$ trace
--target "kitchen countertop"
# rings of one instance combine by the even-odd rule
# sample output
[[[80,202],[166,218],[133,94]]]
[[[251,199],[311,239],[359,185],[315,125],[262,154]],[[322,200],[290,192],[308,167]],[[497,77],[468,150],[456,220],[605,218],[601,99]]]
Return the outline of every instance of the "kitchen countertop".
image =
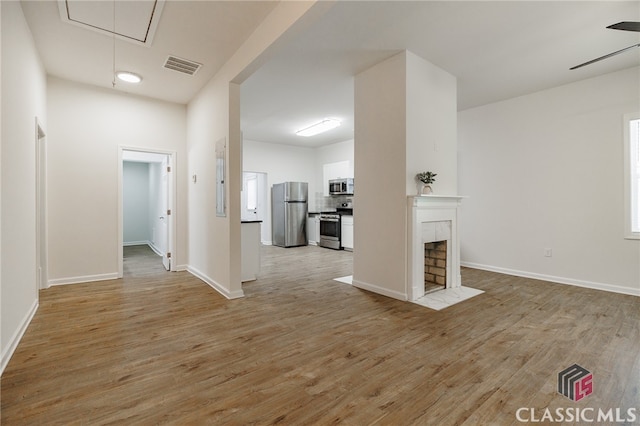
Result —
[[[308,215],[313,215],[330,214],[349,215],[353,215],[353,210],[351,209],[332,209],[334,210],[313,211],[308,212]]]

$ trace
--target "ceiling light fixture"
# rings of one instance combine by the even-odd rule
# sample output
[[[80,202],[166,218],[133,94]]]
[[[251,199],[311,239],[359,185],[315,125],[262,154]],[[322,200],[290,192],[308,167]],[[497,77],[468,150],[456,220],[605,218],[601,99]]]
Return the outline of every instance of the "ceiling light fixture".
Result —
[[[143,78],[139,75],[128,71],[116,71],[116,0],[113,0],[113,6],[112,37],[112,87],[115,88],[116,86],[116,78],[121,81],[136,84],[141,82]]]
[[[139,83],[142,81],[142,77],[137,74],[131,72],[125,71],[118,71],[116,74],[117,78],[122,81],[130,83]]]
[[[341,125],[340,121],[336,119],[327,118],[313,125],[303,129],[296,132],[297,135],[307,137],[316,135],[327,131],[335,128]]]

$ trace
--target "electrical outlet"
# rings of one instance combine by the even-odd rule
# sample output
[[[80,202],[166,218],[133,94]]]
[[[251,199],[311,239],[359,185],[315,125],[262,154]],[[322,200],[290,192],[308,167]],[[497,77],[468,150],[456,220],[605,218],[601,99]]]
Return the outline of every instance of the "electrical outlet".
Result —
[[[552,249],[550,248],[545,248],[544,251],[544,256],[547,257],[552,257]]]

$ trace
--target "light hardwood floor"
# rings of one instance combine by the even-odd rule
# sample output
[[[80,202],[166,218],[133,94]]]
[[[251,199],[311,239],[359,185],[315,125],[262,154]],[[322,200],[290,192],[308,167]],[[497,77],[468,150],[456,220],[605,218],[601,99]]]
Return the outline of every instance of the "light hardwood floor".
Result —
[[[352,254],[313,247],[286,249],[264,246],[261,279],[244,285],[246,298],[229,301],[188,273],[171,273],[149,266],[145,259],[125,258],[129,274],[121,280],[54,287],[41,292],[39,309],[1,379],[1,419],[3,425],[194,424],[281,424],[490,425],[517,424],[515,414],[518,407],[555,408],[561,407],[640,408],[640,298],[585,289],[463,268],[463,283],[486,293],[439,312],[365,291],[331,280],[351,273]],[[594,393],[576,403],[556,392],[557,373],[576,362],[594,374]]]

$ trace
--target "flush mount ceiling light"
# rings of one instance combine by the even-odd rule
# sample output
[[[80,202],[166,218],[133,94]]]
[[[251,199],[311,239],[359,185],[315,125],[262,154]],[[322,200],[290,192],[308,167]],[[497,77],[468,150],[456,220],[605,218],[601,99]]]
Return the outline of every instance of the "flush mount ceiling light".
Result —
[[[116,74],[117,78],[122,81],[130,83],[139,83],[142,81],[142,77],[134,73],[129,72],[125,71],[118,71]]]
[[[297,135],[307,137],[316,135],[327,131],[335,128],[341,125],[340,121],[336,119],[332,119],[328,118],[323,120],[320,122],[296,132]]]

